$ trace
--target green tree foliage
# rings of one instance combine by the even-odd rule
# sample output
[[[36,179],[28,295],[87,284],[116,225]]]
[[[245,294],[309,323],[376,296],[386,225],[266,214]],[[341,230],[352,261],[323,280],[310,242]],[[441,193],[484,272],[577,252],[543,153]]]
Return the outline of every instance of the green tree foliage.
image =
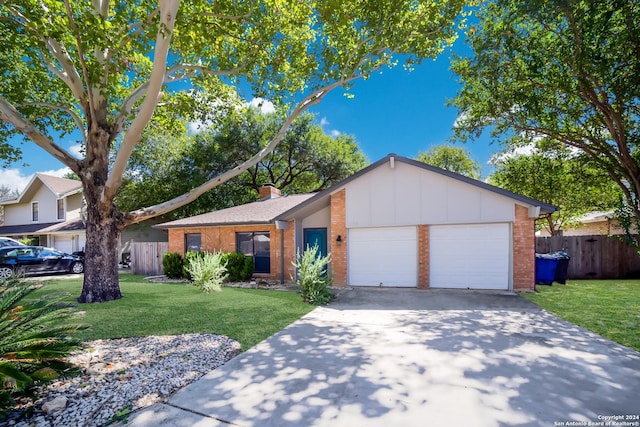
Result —
[[[468,31],[468,39],[473,50],[473,57],[456,59],[452,69],[460,76],[463,86],[453,103],[461,110],[456,130],[458,137],[464,139],[476,137],[485,129],[491,129],[493,137],[511,147],[526,145],[542,137],[577,149],[586,156],[620,188],[627,206],[632,207],[633,217],[640,221],[640,155],[638,151],[640,128],[640,2],[608,0],[600,1],[575,0],[563,1],[523,0],[497,0],[484,4],[478,15],[478,23]]]
[[[417,155],[416,160],[434,166],[475,179],[480,179],[480,167],[476,161],[471,158],[471,154],[462,147],[455,147],[447,145],[432,146],[426,152],[421,152]]]
[[[621,193],[605,172],[600,169],[586,156],[572,154],[566,150],[551,152],[545,151],[528,154],[498,156],[493,161],[496,170],[489,178],[490,183],[508,190],[560,207],[560,211],[547,216],[546,221],[538,223],[552,235],[558,235],[560,231],[571,225],[577,225],[577,219],[587,213],[600,210],[614,210]]]
[[[262,114],[258,108],[249,107],[227,116],[216,129],[206,130],[193,135],[175,139],[169,142],[150,138],[142,143],[134,153],[127,180],[117,197],[117,203],[122,209],[133,210],[176,197],[232,167],[238,166],[255,153],[263,149],[281,128],[285,118],[276,113]],[[272,183],[285,194],[291,194],[320,191],[362,169],[368,162],[352,137],[345,135],[340,135],[334,138],[324,133],[321,126],[314,124],[314,115],[304,114],[293,122],[276,148],[259,162],[237,177],[199,197],[196,201],[168,213],[167,218],[180,218],[238,205],[256,200],[259,187],[266,183]]]
[[[3,184],[0,184],[0,200],[10,199],[19,196],[19,192],[18,191],[7,186]]]
[[[81,179],[87,204],[87,235],[86,266],[80,302],[106,301],[121,298],[117,270],[117,241],[124,226],[164,214],[195,200],[201,195],[255,165],[277,146],[294,119],[335,89],[344,87],[396,63],[395,54],[402,55],[408,69],[425,58],[433,58],[456,39],[460,13],[467,0],[364,0],[337,2],[306,0],[239,1],[169,0],[126,2],[64,0],[11,0],[0,2],[0,156],[6,163],[19,157],[20,147],[13,135],[22,135],[71,169]],[[271,142],[236,168],[228,169],[181,196],[126,213],[113,203],[120,188],[133,151],[145,135],[165,134],[175,130],[175,136],[182,135],[187,121],[214,122],[225,108],[233,110],[238,104],[227,84],[250,87],[255,95],[275,102],[288,116]],[[72,133],[82,139],[85,156],[78,160],[54,140]]]
[[[9,397],[13,393],[24,390],[36,381],[45,380],[57,377],[72,367],[62,359],[72,350],[79,345],[79,341],[73,335],[80,327],[77,321],[71,321],[76,315],[75,310],[62,302],[62,298],[47,298],[47,300],[25,300],[26,296],[35,289],[32,284],[15,277],[0,281],[0,413],[11,403]]]

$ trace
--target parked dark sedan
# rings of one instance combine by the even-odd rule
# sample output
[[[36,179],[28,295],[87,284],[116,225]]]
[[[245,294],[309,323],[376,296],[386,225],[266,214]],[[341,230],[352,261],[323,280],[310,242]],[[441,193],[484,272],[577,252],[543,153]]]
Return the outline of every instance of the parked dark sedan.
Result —
[[[84,269],[83,258],[74,255],[70,255],[53,249],[39,246],[15,246],[13,247],[4,247],[0,248],[0,279],[5,278],[9,278],[13,274],[34,274],[58,272],[83,273]]]

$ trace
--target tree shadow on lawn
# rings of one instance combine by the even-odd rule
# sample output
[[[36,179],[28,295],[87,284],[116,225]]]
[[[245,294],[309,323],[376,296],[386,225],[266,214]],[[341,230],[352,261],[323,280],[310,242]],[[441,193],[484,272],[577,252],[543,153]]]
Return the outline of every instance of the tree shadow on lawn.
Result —
[[[636,400],[640,392],[640,355],[555,317],[526,302],[499,300],[481,310],[468,309],[469,303],[461,300],[441,310],[431,301],[423,301],[423,309],[415,301],[409,310],[372,308],[371,304],[352,307],[338,300],[334,305],[318,309],[169,398],[170,405],[243,426],[409,426],[428,425],[523,426],[552,425],[557,421],[599,421],[598,415],[637,414]]]

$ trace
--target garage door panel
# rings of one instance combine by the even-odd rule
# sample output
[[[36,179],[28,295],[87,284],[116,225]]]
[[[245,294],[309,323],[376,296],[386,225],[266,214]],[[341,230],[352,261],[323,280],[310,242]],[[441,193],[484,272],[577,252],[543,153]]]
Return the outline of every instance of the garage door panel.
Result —
[[[54,242],[53,247],[58,250],[62,252],[69,253],[73,253],[73,241],[72,237],[68,236],[54,236]]]
[[[348,246],[349,284],[353,286],[376,286],[417,287],[417,232],[415,227],[389,227],[387,228],[362,228],[349,230]]]
[[[474,224],[472,225],[438,226],[430,227],[429,243],[430,247],[430,287],[434,288],[497,289],[505,290],[509,288],[510,267],[510,229],[509,224]]]

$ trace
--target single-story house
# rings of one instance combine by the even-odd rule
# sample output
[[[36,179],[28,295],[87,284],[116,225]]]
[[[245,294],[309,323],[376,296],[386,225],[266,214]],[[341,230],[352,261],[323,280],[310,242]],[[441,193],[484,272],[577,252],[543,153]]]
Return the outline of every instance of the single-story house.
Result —
[[[332,254],[330,269],[334,286],[364,286],[520,290],[533,290],[535,278],[535,221],[540,215],[556,211],[557,207],[489,185],[473,179],[394,154],[389,155],[320,193],[282,196],[278,190],[269,186],[261,188],[260,201],[162,224],[156,227],[168,229],[169,251],[184,254],[187,250],[222,251],[238,251],[254,257],[256,276],[288,280],[296,274],[292,265],[296,251],[317,242],[322,252]]]
[[[600,211],[595,211],[585,214],[576,220],[576,225],[565,226],[561,236],[573,236],[610,235],[624,235],[625,231],[616,218],[613,211],[604,212]],[[542,237],[548,237],[551,235],[547,230],[543,229],[537,232],[537,236]]]

